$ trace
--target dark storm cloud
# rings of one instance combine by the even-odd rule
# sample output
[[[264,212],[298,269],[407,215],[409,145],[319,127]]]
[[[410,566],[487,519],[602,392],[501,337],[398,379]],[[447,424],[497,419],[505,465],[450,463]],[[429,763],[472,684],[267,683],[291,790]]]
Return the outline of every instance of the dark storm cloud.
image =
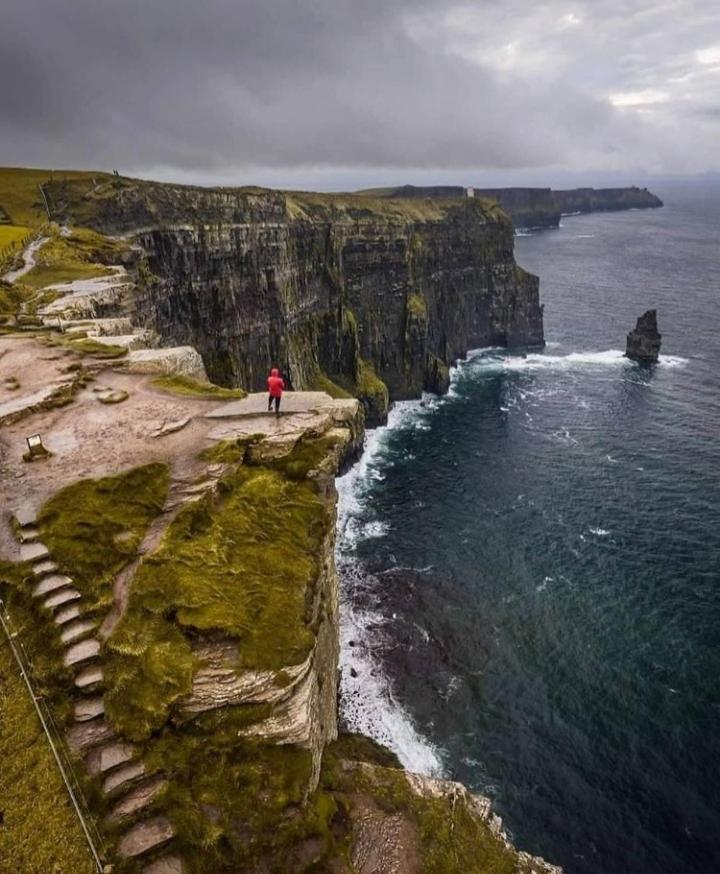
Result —
[[[669,172],[713,169],[717,120],[713,112],[720,75],[720,34],[715,4],[705,2],[641,3],[600,0],[585,2],[510,0],[470,4],[423,0],[257,0],[207,0],[203,3],[174,0],[4,0],[0,42],[0,163],[64,166],[121,167],[122,171],[196,178],[280,180],[304,170],[303,179],[338,172],[368,180],[374,172],[414,168],[431,174],[553,167],[618,171],[640,168]]]

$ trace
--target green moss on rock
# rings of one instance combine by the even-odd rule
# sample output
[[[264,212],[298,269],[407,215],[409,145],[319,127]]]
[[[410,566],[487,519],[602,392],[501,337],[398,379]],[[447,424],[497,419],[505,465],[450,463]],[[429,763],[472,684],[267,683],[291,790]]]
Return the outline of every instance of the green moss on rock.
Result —
[[[410,317],[417,319],[427,319],[427,305],[423,296],[419,294],[414,293],[408,295],[407,302],[407,312]]]
[[[183,396],[206,399],[241,399],[247,396],[247,392],[239,388],[228,388],[216,385],[212,383],[182,375],[160,376],[151,381],[152,386],[168,393]]]
[[[190,640],[199,632],[217,632],[236,639],[242,667],[274,670],[303,661],[315,641],[310,622],[322,544],[330,524],[326,506],[311,483],[288,478],[287,473],[262,467],[241,467],[222,480],[218,491],[184,507],[169,526],[157,551],[143,560],[133,580],[127,610],[107,643],[108,714],[128,737],[143,738],[164,723],[173,701],[190,690],[194,668]]]
[[[107,607],[112,601],[111,581],[121,568],[133,559],[151,521],[162,512],[169,484],[169,470],[167,465],[156,463],[133,469],[119,475],[97,479],[82,480],[61,490],[43,506],[38,516],[38,523],[42,537],[63,572],[71,576],[89,604],[96,608]]]
[[[360,359],[358,368],[357,393],[364,406],[368,423],[372,425],[386,421],[389,406],[389,394],[386,384],[376,375],[373,363],[365,359]]]
[[[351,393],[339,385],[319,370],[308,387],[312,390],[325,392],[333,398],[338,399],[344,399],[354,397]]]

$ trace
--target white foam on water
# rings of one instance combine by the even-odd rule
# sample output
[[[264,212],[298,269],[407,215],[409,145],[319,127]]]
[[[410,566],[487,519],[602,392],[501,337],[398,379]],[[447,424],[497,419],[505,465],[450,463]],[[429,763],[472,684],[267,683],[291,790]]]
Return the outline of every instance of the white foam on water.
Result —
[[[427,427],[423,421],[443,399],[426,398],[422,400],[397,403],[390,412],[387,425],[367,432],[365,450],[357,464],[335,482],[339,495],[337,557],[339,570],[342,579],[340,632],[341,644],[341,717],[350,730],[368,735],[392,750],[407,769],[432,776],[442,776],[443,767],[439,751],[418,732],[410,716],[394,695],[391,682],[374,650],[373,643],[381,634],[391,634],[392,619],[368,607],[358,607],[349,590],[354,586],[366,586],[371,595],[374,581],[366,578],[358,580],[353,573],[352,550],[359,541],[371,537],[380,537],[387,533],[387,525],[377,520],[363,521],[367,484],[382,474],[378,467],[382,465],[385,442],[394,429]]]
[[[372,578],[361,578],[353,561],[353,550],[357,543],[365,539],[384,536],[388,529],[382,521],[364,518],[369,486],[384,478],[383,470],[391,463],[384,455],[388,439],[394,430],[429,428],[428,419],[441,405],[454,402],[458,395],[458,384],[465,369],[488,368],[508,371],[557,370],[579,367],[617,368],[632,365],[621,350],[570,353],[566,355],[535,353],[512,355],[497,347],[472,350],[450,370],[449,392],[443,397],[427,395],[420,401],[398,401],[390,411],[387,425],[366,432],[365,449],[359,461],[343,476],[335,480],[338,492],[337,559],[342,578],[340,634],[341,638],[341,716],[348,728],[374,738],[394,751],[407,769],[438,777],[443,774],[442,752],[418,731],[410,715],[396,698],[392,686],[374,646],[380,640],[392,640],[392,618],[357,602],[372,604],[373,586],[380,583]],[[661,355],[660,364],[671,367],[684,365],[688,359]],[[555,435],[565,441],[575,440],[566,430]],[[595,527],[590,533],[604,537],[611,532]],[[362,599],[353,598],[353,586],[362,589]],[[542,592],[551,580],[547,577],[537,589]],[[560,345],[549,343],[547,349]]]
[[[614,367],[632,364],[621,349],[608,349],[610,350],[587,352],[573,352],[566,355],[556,355],[541,353],[530,353],[522,355],[488,354],[488,350],[483,350],[483,354],[469,359],[477,366],[514,371],[545,370],[561,370],[579,367]],[[661,355],[657,366],[665,367],[680,367],[688,363],[688,359],[677,356]],[[489,350],[491,354],[495,350]]]
[[[391,683],[378,659],[373,653],[373,638],[393,621],[369,609],[360,609],[354,606],[346,596],[341,601],[341,717],[350,730],[370,736],[396,753],[404,767],[414,772],[435,776],[443,775],[443,766],[438,750],[417,731],[410,716],[394,696]]]

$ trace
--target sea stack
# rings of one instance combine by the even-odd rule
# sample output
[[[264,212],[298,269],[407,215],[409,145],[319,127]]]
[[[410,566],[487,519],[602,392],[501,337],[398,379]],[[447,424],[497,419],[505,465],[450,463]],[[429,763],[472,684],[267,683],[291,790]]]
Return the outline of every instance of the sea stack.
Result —
[[[658,330],[656,310],[652,309],[647,311],[638,318],[635,329],[627,335],[626,356],[636,361],[650,363],[658,361],[661,342],[661,335]]]

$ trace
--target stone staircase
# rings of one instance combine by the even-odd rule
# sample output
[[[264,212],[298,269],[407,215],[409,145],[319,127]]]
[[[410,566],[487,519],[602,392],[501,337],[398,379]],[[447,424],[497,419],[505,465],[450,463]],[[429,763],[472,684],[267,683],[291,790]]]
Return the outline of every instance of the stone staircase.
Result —
[[[15,516],[16,532],[22,560],[32,564],[34,579],[31,592],[55,627],[64,648],[63,664],[75,671],[74,683],[79,697],[73,705],[73,722],[66,735],[67,745],[75,757],[83,760],[86,769],[98,782],[110,806],[106,823],[122,826],[115,853],[122,858],[146,861],[142,874],[182,874],[184,867],[182,859],[173,849],[172,843],[175,833],[172,824],[164,817],[155,815],[147,808],[168,783],[161,774],[148,774],[136,747],[119,737],[105,715],[103,696],[102,642],[95,635],[99,624],[70,577],[61,573],[40,536],[32,513],[19,511]]]

